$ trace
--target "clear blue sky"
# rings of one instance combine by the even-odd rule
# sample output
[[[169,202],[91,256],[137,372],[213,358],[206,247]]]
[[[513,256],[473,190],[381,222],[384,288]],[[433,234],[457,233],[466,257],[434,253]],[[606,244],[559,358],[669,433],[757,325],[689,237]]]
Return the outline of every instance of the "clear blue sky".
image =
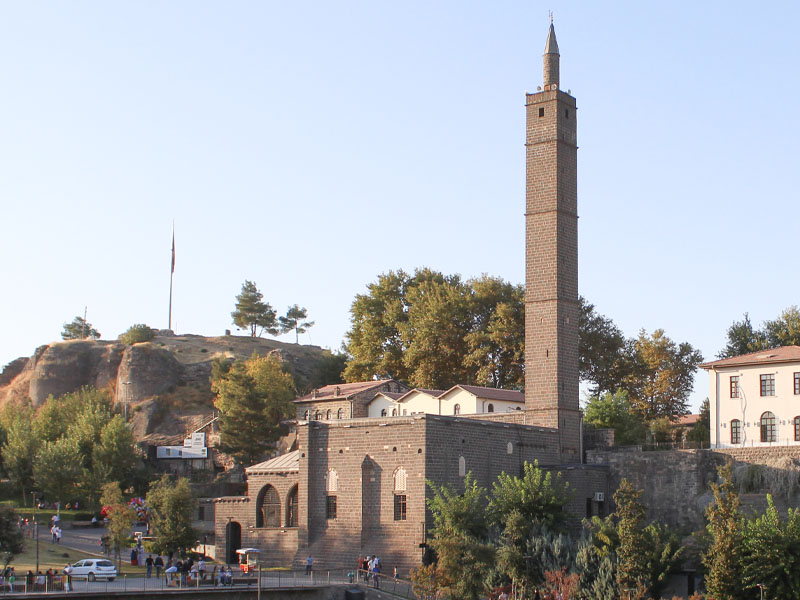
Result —
[[[578,100],[579,135],[580,292],[630,335],[661,327],[676,341],[690,341],[709,359],[723,346],[726,327],[747,310],[756,324],[799,302],[797,263],[798,75],[800,5],[796,3],[527,1],[472,2],[192,2],[3,2],[0,6],[0,192],[2,196],[0,366],[58,338],[63,324],[84,311],[107,340],[136,322],[166,328],[171,224],[176,223],[177,257],[173,321],[177,332],[217,335],[232,327],[229,316],[243,279],[253,279],[273,306],[304,305],[317,324],[302,341],[338,349],[349,326],[349,307],[355,295],[384,270],[424,266],[469,277],[485,273],[523,281],[524,92],[541,84],[541,60],[550,9],[554,11],[562,65],[561,82]],[[698,373],[694,404],[706,395],[707,377]]]

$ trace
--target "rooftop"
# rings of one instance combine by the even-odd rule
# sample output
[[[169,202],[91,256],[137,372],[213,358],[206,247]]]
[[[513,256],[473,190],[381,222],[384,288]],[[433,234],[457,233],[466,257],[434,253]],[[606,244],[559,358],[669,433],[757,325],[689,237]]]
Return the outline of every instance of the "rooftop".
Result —
[[[768,364],[792,362],[800,362],[800,346],[784,346],[766,350],[762,350],[750,353],[718,360],[701,364],[700,367],[708,370],[721,367],[748,366],[763,364]]]
[[[390,382],[395,382],[391,379],[361,382],[333,384],[324,386],[311,393],[296,399],[295,402],[306,402],[324,400],[329,400],[335,398],[347,399],[349,396],[375,388],[377,388]]]
[[[280,473],[299,472],[299,450],[296,450],[276,457],[266,461],[246,468],[245,471],[248,475],[255,474],[269,474]]]

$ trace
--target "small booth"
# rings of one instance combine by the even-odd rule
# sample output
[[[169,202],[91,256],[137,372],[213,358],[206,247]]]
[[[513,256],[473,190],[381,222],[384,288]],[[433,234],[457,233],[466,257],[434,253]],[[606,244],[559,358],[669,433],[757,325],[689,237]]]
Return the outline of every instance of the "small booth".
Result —
[[[235,551],[239,557],[239,565],[243,574],[248,574],[256,571],[258,564],[258,557],[260,550],[256,548],[242,548]]]

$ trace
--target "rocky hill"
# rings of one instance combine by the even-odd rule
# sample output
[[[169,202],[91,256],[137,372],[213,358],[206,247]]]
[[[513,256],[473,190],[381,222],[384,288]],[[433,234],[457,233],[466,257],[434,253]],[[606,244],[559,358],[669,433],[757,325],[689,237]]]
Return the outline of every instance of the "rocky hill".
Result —
[[[115,341],[74,340],[40,346],[30,358],[20,358],[8,364],[0,374],[0,405],[30,399],[34,406],[41,406],[50,395],[56,396],[75,391],[85,386],[109,390],[118,405],[127,408],[137,438],[183,434],[188,424],[213,411],[213,399],[210,387],[211,362],[215,357],[244,360],[256,352],[261,355],[278,352],[294,376],[298,392],[324,384],[326,354],[321,347],[289,344],[274,340],[239,336],[205,337],[193,335],[177,336],[163,330],[150,342],[128,345]]]

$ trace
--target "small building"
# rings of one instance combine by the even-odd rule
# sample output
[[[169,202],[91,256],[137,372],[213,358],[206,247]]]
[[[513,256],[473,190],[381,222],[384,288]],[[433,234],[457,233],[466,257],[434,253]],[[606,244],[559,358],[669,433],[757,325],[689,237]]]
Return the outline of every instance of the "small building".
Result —
[[[368,417],[403,416],[418,414],[451,415],[470,415],[490,413],[510,412],[524,409],[525,404],[523,392],[519,391],[458,384],[447,390],[412,389],[404,394],[395,394],[387,392],[378,392],[369,403]]]
[[[710,430],[711,446],[717,448],[786,445],[800,445],[800,346],[785,346],[705,363],[700,366],[709,372]]]
[[[295,400],[297,408],[297,419],[302,421],[321,420],[335,420],[368,417],[369,413],[368,404],[378,392],[401,394],[409,391],[409,387],[393,379],[334,384],[324,386],[314,390],[310,393]]]

